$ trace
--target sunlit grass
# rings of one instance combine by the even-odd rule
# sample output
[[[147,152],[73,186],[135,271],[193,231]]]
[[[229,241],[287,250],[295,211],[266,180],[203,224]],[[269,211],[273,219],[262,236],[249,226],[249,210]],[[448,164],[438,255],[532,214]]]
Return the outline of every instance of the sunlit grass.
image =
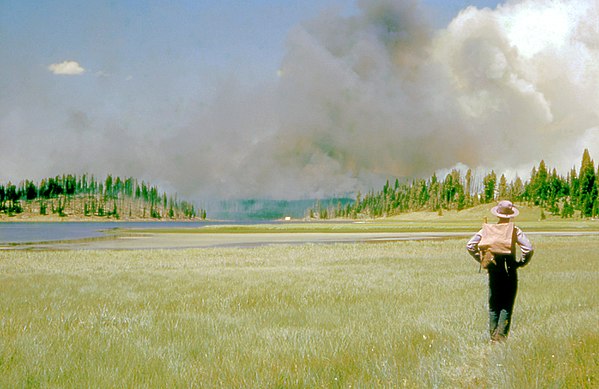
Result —
[[[260,233],[358,233],[362,232],[373,233],[393,232],[400,233],[435,232],[470,232],[480,227],[483,222],[484,218],[467,219],[459,220],[454,218],[436,217],[429,219],[425,213],[419,216],[414,216],[410,219],[396,217],[372,220],[327,222],[294,222],[246,225],[208,225],[200,227],[187,227],[114,230],[113,234],[162,233]],[[565,219],[554,218],[547,220],[516,220],[516,224],[528,231],[551,231],[555,232],[580,231],[595,232],[599,231],[599,221],[587,219]],[[496,222],[496,218],[490,216],[487,221],[491,223]]]
[[[445,210],[441,212],[413,212],[387,217],[372,219],[368,218],[353,220],[349,219],[310,221],[300,221],[296,220],[287,222],[267,224],[243,225],[236,224],[226,225],[208,225],[198,228],[172,228],[139,230],[131,229],[125,230],[130,233],[148,232],[155,233],[298,233],[308,232],[329,233],[379,232],[469,232],[478,227],[486,220],[491,223],[497,220],[489,211],[491,205],[486,204],[462,210]],[[564,219],[556,215],[546,214],[545,219],[541,217],[541,208],[518,204],[520,213],[515,223],[528,231],[599,231],[599,220],[578,217]]]
[[[537,252],[530,266],[520,271],[520,288],[510,340],[505,344],[491,345],[487,342],[486,277],[466,253],[463,240],[361,244],[270,246],[247,249],[225,249],[114,251],[0,251],[0,387],[434,387],[597,387],[599,360],[598,238],[594,237],[535,237]]]

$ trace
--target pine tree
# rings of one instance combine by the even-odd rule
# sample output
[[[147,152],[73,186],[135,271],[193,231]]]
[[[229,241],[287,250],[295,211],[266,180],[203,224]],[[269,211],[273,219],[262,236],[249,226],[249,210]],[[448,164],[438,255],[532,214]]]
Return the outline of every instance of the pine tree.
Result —
[[[583,217],[593,217],[593,211],[598,192],[595,171],[594,163],[590,156],[588,149],[585,149],[583,154],[579,176],[580,178],[579,201],[579,208],[581,211]]]
[[[484,177],[483,183],[484,187],[483,200],[484,203],[489,203],[495,200],[495,192],[497,180],[496,173],[492,170],[488,175]]]
[[[570,196],[573,207],[577,207],[579,202],[580,183],[578,178],[577,169],[573,167],[570,172],[568,178],[568,183]]]
[[[473,193],[472,182],[472,170],[468,169],[465,176],[464,186],[463,188],[465,199],[465,206],[468,207],[473,206],[473,201],[472,197]]]
[[[509,198],[509,194],[507,180],[504,174],[502,174],[500,178],[499,184],[498,187],[498,198],[501,199],[507,199]]]
[[[564,203],[564,204],[561,211],[561,217],[564,218],[570,218],[574,216],[574,212],[575,212],[574,208],[568,200],[567,199]]]
[[[38,195],[38,192],[36,187],[34,183],[30,181],[26,181],[26,199],[30,201],[36,199]]]
[[[112,197],[113,195],[113,186],[112,188],[113,183],[113,179],[111,175],[109,175],[106,177],[105,184],[105,196],[108,197]]]
[[[509,198],[513,201],[517,201],[521,200],[524,193],[524,185],[521,178],[517,175],[515,179],[509,186]]]
[[[544,204],[547,199],[548,185],[548,171],[544,160],[541,160],[537,173],[534,186],[534,195],[536,200],[535,203],[538,204]]]

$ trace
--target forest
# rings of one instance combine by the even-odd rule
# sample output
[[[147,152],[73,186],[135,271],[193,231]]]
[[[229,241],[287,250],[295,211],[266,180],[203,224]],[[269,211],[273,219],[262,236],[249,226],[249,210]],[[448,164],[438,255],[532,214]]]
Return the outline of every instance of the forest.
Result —
[[[333,218],[383,217],[418,211],[433,211],[442,214],[444,210],[459,210],[504,199],[541,207],[541,217],[546,217],[546,212],[566,218],[578,217],[591,218],[599,216],[598,186],[599,174],[591,157],[589,151],[585,148],[578,171],[574,166],[565,177],[558,174],[555,168],[549,169],[543,159],[538,165],[532,168],[529,179],[524,181],[519,176],[509,182],[504,174],[498,177],[495,171],[488,172],[482,179],[475,179],[470,168],[464,175],[456,168],[441,179],[434,174],[428,179],[415,179],[408,182],[401,182],[397,178],[392,185],[388,180],[380,191],[372,191],[362,196],[359,192],[353,203],[344,205],[340,203],[333,207],[322,207],[317,203],[313,209],[309,210],[309,216],[322,219]]]
[[[191,202],[183,201],[159,191],[158,187],[132,178],[122,178],[109,175],[103,180],[98,180],[93,176],[85,174],[80,176],[69,174],[43,179],[37,184],[30,180],[25,180],[16,185],[9,183],[5,185],[0,185],[0,213],[12,216],[25,212],[32,214],[45,215],[99,217],[119,219],[206,219],[206,210],[196,208]]]
[[[482,176],[475,176],[470,168],[465,174],[455,168],[442,179],[433,174],[430,178],[405,181],[396,178],[393,184],[388,180],[380,191],[372,190],[364,195],[358,193],[353,201],[320,201],[306,211],[307,218],[314,219],[377,217],[386,217],[415,211],[432,211],[441,214],[446,210],[460,210],[505,199],[540,207],[542,218],[547,213],[565,218],[594,218],[599,216],[599,172],[587,149],[585,149],[578,170],[574,166],[565,176],[558,174],[556,168],[548,168],[544,160],[532,168],[530,176],[527,180],[517,177],[509,182],[504,174],[499,175],[493,170]],[[160,192],[157,187],[134,179],[108,176],[102,181],[85,174],[81,176],[66,175],[43,179],[37,184],[29,180],[22,181],[17,185],[10,183],[0,186],[0,214],[13,216],[23,212],[42,215],[101,217],[119,219],[204,219],[208,216],[205,209],[198,209],[191,203]]]

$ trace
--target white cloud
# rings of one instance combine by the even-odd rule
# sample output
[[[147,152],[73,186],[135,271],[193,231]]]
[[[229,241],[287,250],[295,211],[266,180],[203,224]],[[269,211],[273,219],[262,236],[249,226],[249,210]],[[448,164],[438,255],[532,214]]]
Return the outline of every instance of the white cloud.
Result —
[[[79,75],[85,72],[85,70],[78,62],[74,61],[63,61],[65,62],[52,64],[47,67],[53,74],[60,75]]]

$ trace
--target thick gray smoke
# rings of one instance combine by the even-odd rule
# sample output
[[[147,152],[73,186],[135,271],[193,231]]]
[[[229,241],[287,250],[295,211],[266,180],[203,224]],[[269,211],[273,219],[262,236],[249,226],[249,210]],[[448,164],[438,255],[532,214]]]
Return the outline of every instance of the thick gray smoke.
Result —
[[[413,1],[359,1],[359,12],[348,17],[332,10],[291,30],[277,87],[240,96],[233,91],[225,91],[196,126],[189,128],[186,136],[193,139],[183,156],[185,166],[196,165],[195,174],[199,182],[232,196],[270,195],[274,197],[295,197],[337,194],[369,189],[389,177],[428,177],[435,171],[460,166],[491,168],[524,176],[542,159],[565,170],[577,164],[585,147],[599,153],[599,88],[599,7],[595,1],[552,1],[534,0],[508,3],[495,10],[470,8],[464,10],[445,30],[435,31],[428,27],[424,11]],[[174,141],[173,149],[180,147],[180,142]]]
[[[430,175],[433,171],[461,163],[474,168],[481,166],[513,170],[525,165],[527,170],[542,158],[569,166],[581,156],[583,147],[597,148],[599,117],[599,29],[599,7],[596,1],[531,1],[509,3],[496,10],[467,8],[443,31],[427,31],[420,11],[410,2],[377,1],[362,2],[360,15],[348,18],[328,14],[295,30],[290,36],[289,51],[283,66],[281,132],[285,137],[281,144],[282,154],[299,156],[305,170],[320,169],[338,177],[347,174],[352,177],[375,175],[407,176]]]
[[[169,128],[169,132],[144,133],[127,128],[127,123],[112,123],[99,132],[92,113],[73,111],[66,122],[76,140],[73,147],[78,150],[61,159],[58,146],[52,155],[34,155],[33,162],[69,171],[109,172],[146,178],[191,199],[261,197],[284,198],[320,197],[378,188],[385,178],[430,176],[433,172],[459,166],[488,168],[527,175],[531,167],[541,160],[566,171],[576,164],[586,147],[596,159],[599,154],[599,4],[594,0],[540,0],[510,1],[494,10],[470,8],[463,10],[445,29],[435,30],[427,23],[427,11],[414,0],[360,0],[357,11],[349,15],[331,9],[291,30],[277,81],[249,89],[233,78],[218,84],[218,92],[210,104],[182,111],[185,117],[173,119],[167,111],[160,125],[147,123],[149,128]],[[25,152],[34,150],[40,139],[20,144]],[[6,167],[11,159],[1,155]],[[8,140],[20,143],[15,134]],[[2,126],[14,123],[8,118]]]

